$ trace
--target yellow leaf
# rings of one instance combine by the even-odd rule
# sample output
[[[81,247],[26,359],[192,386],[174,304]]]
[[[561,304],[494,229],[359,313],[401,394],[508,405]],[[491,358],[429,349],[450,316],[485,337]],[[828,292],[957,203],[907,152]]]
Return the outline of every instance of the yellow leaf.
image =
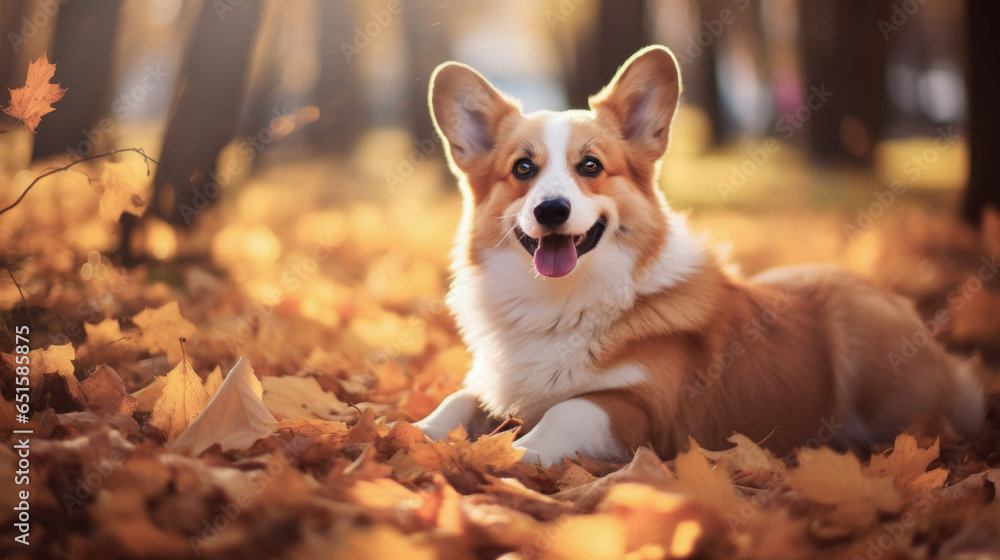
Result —
[[[134,167],[124,164],[106,164],[99,181],[102,193],[99,204],[99,213],[102,219],[117,223],[123,213],[129,213],[139,217],[145,213],[149,200],[149,193],[148,182],[135,173]]]
[[[30,351],[27,355],[29,366],[29,385],[35,390],[40,391],[44,382],[43,378],[44,374],[58,375],[65,383],[69,396],[81,405],[86,403],[85,393],[81,384],[74,374],[75,368],[73,361],[76,357],[75,351],[71,343],[59,346],[55,345]],[[18,365],[14,354],[2,354],[3,358],[12,369]]]
[[[675,460],[675,468],[678,480],[677,488],[694,496],[701,502],[707,504],[720,511],[730,513],[737,511],[741,504],[736,494],[731,480],[726,471],[720,468],[712,468],[703,454],[701,449],[694,440],[690,439],[691,448],[686,452],[677,456]]]
[[[512,447],[515,435],[513,431],[507,431],[493,436],[483,435],[478,438],[476,442],[469,444],[463,442],[457,443],[457,455],[464,464],[471,468],[484,472],[488,470],[499,471],[507,468],[519,461],[524,454],[524,450]]]
[[[27,73],[25,86],[10,91],[11,95],[11,105],[3,109],[4,112],[22,121],[34,133],[43,116],[55,110],[51,105],[61,99],[67,90],[56,84],[50,83],[57,66],[48,62],[47,54],[43,53],[41,57],[30,63]]]
[[[174,301],[154,309],[147,308],[133,317],[133,322],[142,329],[137,343],[153,353],[165,351],[169,362],[180,361],[182,354],[179,338],[193,339],[198,332],[196,327],[181,316],[178,303]]]
[[[167,374],[165,386],[161,395],[154,405],[150,420],[150,424],[164,433],[169,440],[179,436],[204,409],[207,405],[210,399],[203,386],[201,379],[194,371],[190,363],[185,359],[178,363],[176,367]]]
[[[916,491],[941,487],[947,478],[948,470],[941,468],[927,472],[927,468],[939,455],[939,437],[929,448],[924,450],[920,449],[915,438],[911,435],[902,432],[896,438],[894,446],[889,454],[873,455],[867,472],[869,476],[889,476],[893,477],[898,488]]]
[[[248,361],[242,356],[229,373],[215,396],[204,410],[170,446],[171,451],[188,452],[196,457],[214,444],[219,444],[223,451],[248,449],[257,441],[275,432],[277,421],[266,408],[261,398],[263,389]]]
[[[787,482],[790,487],[807,499],[820,503],[835,506],[828,519],[832,524],[853,529],[860,529],[874,522],[879,512],[898,513],[905,504],[903,497],[894,485],[891,477],[870,478],[862,472],[859,460],[851,453],[839,454],[825,447],[800,455],[800,469],[788,473]]]
[[[323,390],[315,377],[284,376],[280,377],[269,376],[260,379],[264,390],[263,400],[269,411],[285,420],[297,417],[341,421],[356,414],[353,408],[342,402],[333,394]]]

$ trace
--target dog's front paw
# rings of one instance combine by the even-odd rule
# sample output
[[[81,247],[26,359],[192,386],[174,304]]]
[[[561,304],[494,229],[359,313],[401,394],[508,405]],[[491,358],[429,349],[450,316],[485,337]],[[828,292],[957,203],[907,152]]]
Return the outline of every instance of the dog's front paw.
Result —
[[[535,465],[539,465],[545,468],[558,464],[562,462],[563,457],[550,452],[548,453],[541,449],[534,449],[529,445],[525,445],[520,442],[515,442],[512,446],[516,449],[523,449],[524,453],[520,460],[525,463]]]
[[[425,436],[432,441],[447,440],[449,431],[447,427],[438,425],[432,421],[428,422],[426,419],[414,424],[413,425],[421,429]]]

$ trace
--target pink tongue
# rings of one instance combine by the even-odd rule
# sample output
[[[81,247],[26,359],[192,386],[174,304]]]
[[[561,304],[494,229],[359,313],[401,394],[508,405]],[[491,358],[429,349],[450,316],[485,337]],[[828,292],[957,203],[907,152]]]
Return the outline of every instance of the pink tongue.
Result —
[[[576,248],[572,241],[572,236],[555,234],[551,234],[540,238],[538,246],[534,254],[534,266],[539,273],[547,277],[556,278],[564,276],[574,269],[577,259],[577,253]]]

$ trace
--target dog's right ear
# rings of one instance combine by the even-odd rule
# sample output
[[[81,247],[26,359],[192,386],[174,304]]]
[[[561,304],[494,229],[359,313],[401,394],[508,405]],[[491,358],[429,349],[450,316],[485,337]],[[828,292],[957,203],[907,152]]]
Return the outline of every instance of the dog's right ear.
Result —
[[[464,64],[449,62],[437,67],[431,77],[429,99],[433,120],[438,131],[446,142],[450,161],[466,174],[474,175],[482,171],[483,156],[489,155],[495,147],[498,129],[506,117],[520,113],[520,107],[515,102],[497,90],[480,74]]]

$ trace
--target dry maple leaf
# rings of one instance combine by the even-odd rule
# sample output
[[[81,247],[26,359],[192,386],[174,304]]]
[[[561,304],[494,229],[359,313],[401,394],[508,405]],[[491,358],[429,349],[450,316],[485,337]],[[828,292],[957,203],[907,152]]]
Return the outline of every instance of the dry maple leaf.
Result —
[[[823,447],[817,450],[804,453],[800,456],[800,469],[789,472],[787,479],[788,486],[809,500],[836,507],[827,518],[830,522],[838,526],[853,529],[860,529],[874,522],[879,512],[898,513],[906,503],[891,477],[872,478],[863,473],[858,459],[851,453],[839,454],[828,448]]]
[[[140,177],[131,166],[124,164],[107,164],[102,172],[99,183],[102,191],[99,204],[99,213],[102,219],[117,223],[124,212],[141,217],[146,211],[149,199],[149,184]]]
[[[188,361],[184,358],[176,367],[167,374],[166,381],[162,394],[156,402],[153,408],[150,424],[164,433],[169,440],[179,436],[204,409],[208,404],[210,399],[204,388],[201,380]]]
[[[30,366],[29,371],[29,385],[34,388],[33,393],[43,389],[45,374],[57,375],[65,384],[69,396],[80,405],[86,404],[87,400],[82,385],[74,374],[75,368],[73,361],[77,356],[71,343],[63,345],[53,345],[43,349],[39,348],[28,353]],[[16,366],[15,354],[2,354],[3,358],[12,368]]]
[[[262,400],[263,388],[248,361],[242,356],[226,377],[218,391],[209,404],[177,439],[169,447],[174,452],[189,452],[196,457],[214,444],[219,444],[223,451],[235,450],[242,451],[252,446],[255,442],[272,434],[276,430],[277,421],[266,408]]]
[[[867,472],[869,476],[892,476],[899,488],[917,491],[925,489],[933,489],[941,487],[947,478],[948,472],[945,468],[940,468],[927,472],[927,468],[939,455],[939,437],[929,449],[920,449],[915,437],[909,434],[901,433],[896,438],[894,446],[889,455],[881,454],[872,456],[869,467]]]
[[[155,309],[148,308],[133,317],[133,322],[142,329],[136,343],[148,349],[151,353],[165,351],[169,362],[181,361],[183,351],[178,343],[179,338],[193,339],[197,333],[197,327],[181,316],[178,303],[174,301]]]
[[[261,382],[264,388],[263,399],[266,406],[274,414],[280,416],[283,421],[295,418],[308,418],[339,421],[343,421],[356,416],[356,411],[348,405],[340,401],[334,394],[324,391],[315,377],[284,376],[280,377],[262,377]]]
[[[689,439],[690,450],[675,457],[674,466],[677,476],[676,489],[689,493],[694,496],[701,502],[723,513],[732,513],[738,511],[741,504],[736,493],[730,477],[723,468],[710,466],[699,445],[693,439]]]
[[[43,55],[30,63],[27,73],[26,83],[24,87],[12,90],[8,89],[11,94],[11,105],[3,109],[4,112],[22,121],[34,133],[42,116],[55,110],[51,104],[61,99],[67,90],[57,84],[49,83],[54,76],[56,65],[48,63],[47,54]]]
[[[129,416],[135,411],[137,404],[136,398],[127,394],[123,380],[115,370],[106,365],[102,365],[95,373],[82,382],[82,387],[87,399],[87,405],[95,405],[104,412],[117,413]]]

